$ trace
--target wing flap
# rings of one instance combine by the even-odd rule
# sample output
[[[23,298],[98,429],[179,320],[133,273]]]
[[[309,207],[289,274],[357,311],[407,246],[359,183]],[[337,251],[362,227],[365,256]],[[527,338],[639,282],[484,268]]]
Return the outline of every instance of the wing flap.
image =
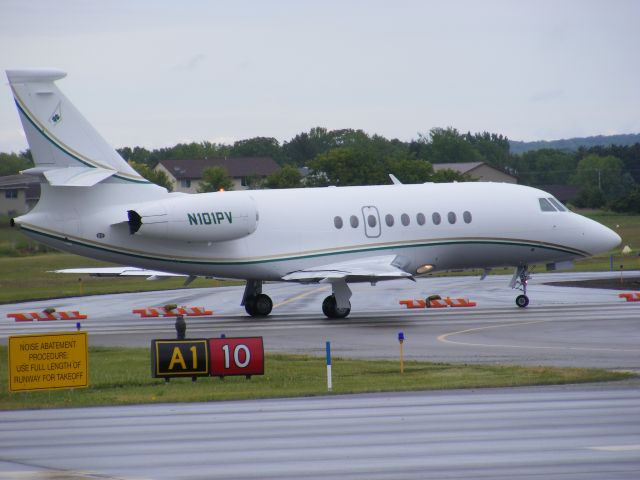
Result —
[[[398,256],[392,255],[385,256],[369,257],[345,262],[341,262],[314,267],[291,272],[281,278],[285,281],[310,282],[329,282],[337,280],[343,280],[347,282],[357,282],[387,280],[403,278],[413,279],[413,276],[398,266],[399,262]]]
[[[52,271],[55,273],[74,274],[87,274],[91,276],[102,277],[134,276],[155,277],[185,277],[188,275],[182,274],[177,274],[166,272],[142,269],[133,267],[100,267],[96,268],[76,268],[56,270]]]

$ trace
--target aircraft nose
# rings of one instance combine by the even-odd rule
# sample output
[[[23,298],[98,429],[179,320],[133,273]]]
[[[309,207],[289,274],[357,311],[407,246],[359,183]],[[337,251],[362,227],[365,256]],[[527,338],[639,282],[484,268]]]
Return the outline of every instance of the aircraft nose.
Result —
[[[591,235],[592,233],[593,254],[606,252],[618,246],[622,241],[620,236],[615,232],[609,228],[596,222],[597,228],[592,229]]]

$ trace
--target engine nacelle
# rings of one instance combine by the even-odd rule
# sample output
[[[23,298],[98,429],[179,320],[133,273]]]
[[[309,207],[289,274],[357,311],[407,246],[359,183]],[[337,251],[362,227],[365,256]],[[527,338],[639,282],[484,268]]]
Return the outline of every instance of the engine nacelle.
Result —
[[[138,204],[128,211],[129,230],[132,235],[190,242],[217,242],[242,238],[254,232],[257,227],[258,215],[254,200],[249,194],[242,192],[216,192],[216,193],[192,195],[182,195],[163,201]]]

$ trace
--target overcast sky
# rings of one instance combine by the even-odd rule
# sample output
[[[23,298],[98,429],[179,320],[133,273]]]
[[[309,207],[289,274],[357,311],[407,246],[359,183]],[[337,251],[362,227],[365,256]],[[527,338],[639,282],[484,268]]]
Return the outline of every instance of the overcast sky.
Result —
[[[434,127],[452,126],[462,131],[488,131],[503,134],[514,140],[557,139],[578,136],[640,132],[640,2],[631,0],[437,1],[268,1],[128,0],[124,1],[0,0],[0,68],[53,67],[69,72],[58,85],[112,145],[156,148],[191,141],[231,142],[256,136],[272,136],[282,142],[315,126],[359,129],[407,141]],[[27,147],[5,77],[0,94],[0,151],[19,151]]]

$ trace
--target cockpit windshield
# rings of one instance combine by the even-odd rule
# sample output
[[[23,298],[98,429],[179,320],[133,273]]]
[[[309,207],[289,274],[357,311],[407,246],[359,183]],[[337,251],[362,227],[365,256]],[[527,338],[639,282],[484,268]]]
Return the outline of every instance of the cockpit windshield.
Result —
[[[543,212],[553,212],[557,210],[554,207],[547,199],[543,198],[539,198],[540,208]]]
[[[563,205],[556,199],[552,197],[549,197],[548,200],[556,207],[558,211],[564,212],[568,211],[566,207]]]
[[[569,210],[556,199],[552,197],[547,198],[539,198],[539,202],[541,211],[546,212],[554,212],[556,211],[565,212]]]

